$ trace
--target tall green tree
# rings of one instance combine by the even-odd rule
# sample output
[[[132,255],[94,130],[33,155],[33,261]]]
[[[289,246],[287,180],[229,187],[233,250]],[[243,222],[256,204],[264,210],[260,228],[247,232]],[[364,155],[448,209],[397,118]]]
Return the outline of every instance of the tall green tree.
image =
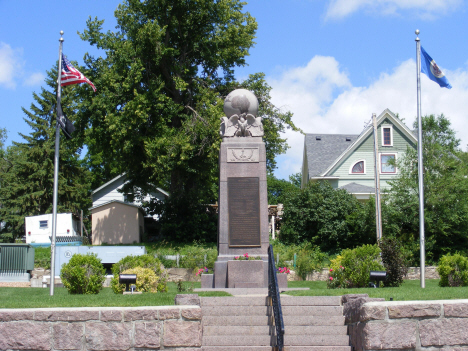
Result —
[[[29,135],[20,134],[25,141],[15,142],[5,152],[0,170],[0,222],[4,222],[4,227],[0,235],[0,240],[6,242],[11,241],[24,235],[24,217],[42,214],[52,213],[55,143],[57,70],[53,69],[47,72],[46,87],[41,88],[40,94],[33,93],[34,102],[29,109],[22,109],[26,116],[24,119],[32,130]],[[80,160],[80,149],[74,140],[67,140],[62,137],[60,144],[59,173],[58,206],[58,212],[76,212],[82,208],[86,212],[90,205],[90,185],[88,181],[89,173]],[[77,86],[70,86],[63,89],[62,100],[62,110],[72,121],[78,99]]]
[[[430,115],[422,118],[423,151],[425,231],[427,256],[429,262],[436,262],[444,254],[459,251],[468,253],[468,164],[462,160],[466,157],[459,147],[460,142],[456,137],[448,119],[443,115],[438,116]],[[393,225],[392,232],[406,244],[413,248],[416,262],[419,258],[419,199],[418,176],[418,162],[417,151],[409,149],[398,164],[400,176],[396,180],[391,182],[392,187],[387,198],[387,204],[390,210],[386,220]]]
[[[235,88],[246,88],[252,90],[260,100],[259,115],[263,115],[268,164],[269,170],[275,167],[275,155],[284,151],[288,145],[279,135],[285,128],[294,127],[289,112],[284,113],[270,103],[270,87],[266,84],[263,74],[252,75],[245,82],[236,82],[234,75],[234,67],[245,65],[245,58],[253,45],[257,24],[252,16],[243,10],[244,3],[237,0],[126,0],[116,9],[117,28],[115,32],[102,32],[103,20],[89,19],[81,38],[105,52],[104,57],[85,56],[89,77],[98,88],[96,96],[90,97],[82,104],[80,124],[92,126],[86,133],[90,165],[102,175],[102,182],[122,172],[127,173],[130,184],[142,187],[152,184],[166,188],[171,194],[170,205],[161,215],[179,226],[190,216],[186,210],[179,214],[172,212],[189,203],[196,207],[200,203],[214,203],[217,198],[218,180],[219,126],[223,111],[223,98]],[[188,223],[186,229],[170,227],[173,232],[192,234],[199,229]]]
[[[334,254],[346,248],[353,248],[365,244],[371,244],[376,242],[375,232],[367,230],[362,231],[357,229],[363,229],[365,225],[358,221],[357,214],[362,214],[366,210],[355,197],[343,189],[333,189],[329,183],[320,181],[308,183],[307,187],[298,192],[290,193],[285,202],[280,235],[280,240],[286,243],[298,244],[308,242],[319,247],[323,251]]]

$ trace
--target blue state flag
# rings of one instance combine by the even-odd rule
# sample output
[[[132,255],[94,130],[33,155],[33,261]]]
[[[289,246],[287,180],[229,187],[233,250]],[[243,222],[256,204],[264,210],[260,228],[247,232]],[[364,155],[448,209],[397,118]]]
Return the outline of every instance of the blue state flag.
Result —
[[[440,87],[445,87],[451,89],[452,87],[448,81],[444,74],[437,65],[435,61],[431,58],[421,46],[421,72],[426,74],[429,78],[440,85]]]

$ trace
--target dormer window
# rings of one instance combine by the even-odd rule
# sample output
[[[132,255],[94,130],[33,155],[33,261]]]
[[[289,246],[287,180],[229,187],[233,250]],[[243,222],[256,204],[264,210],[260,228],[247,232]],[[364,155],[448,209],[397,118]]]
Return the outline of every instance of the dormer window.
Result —
[[[359,160],[353,164],[350,170],[350,174],[365,174],[365,161],[363,160]]]
[[[393,146],[393,127],[390,125],[382,125],[381,130],[382,147],[383,146]]]

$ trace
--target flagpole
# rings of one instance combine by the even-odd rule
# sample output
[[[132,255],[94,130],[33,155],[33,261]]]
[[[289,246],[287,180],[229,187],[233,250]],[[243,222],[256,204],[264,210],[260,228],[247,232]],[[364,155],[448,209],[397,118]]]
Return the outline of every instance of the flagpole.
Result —
[[[52,235],[51,242],[51,262],[50,285],[50,296],[54,296],[55,276],[55,251],[56,241],[57,219],[58,186],[59,158],[60,130],[58,120],[56,120],[55,146],[54,169],[54,178],[53,201]],[[62,52],[62,48],[64,39],[62,38],[64,32],[60,31],[61,36],[59,40],[59,55],[57,96],[57,117],[59,114],[59,110],[61,103],[61,74]]]
[[[419,197],[420,244],[420,284],[421,288],[425,288],[425,241],[424,218],[424,199],[423,166],[422,132],[421,107],[421,89],[420,76],[421,68],[420,45],[420,40],[418,36],[421,31],[417,30],[415,31],[416,37],[416,49],[417,81],[417,108],[418,130],[418,163]]]

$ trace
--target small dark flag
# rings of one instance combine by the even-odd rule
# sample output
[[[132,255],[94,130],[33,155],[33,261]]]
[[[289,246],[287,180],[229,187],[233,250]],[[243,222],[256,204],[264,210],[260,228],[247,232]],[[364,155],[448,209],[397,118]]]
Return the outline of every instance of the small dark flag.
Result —
[[[67,138],[70,139],[72,138],[71,134],[75,131],[75,126],[74,128],[73,124],[63,113],[60,102],[58,104],[58,110],[57,121],[59,124],[62,130]]]

